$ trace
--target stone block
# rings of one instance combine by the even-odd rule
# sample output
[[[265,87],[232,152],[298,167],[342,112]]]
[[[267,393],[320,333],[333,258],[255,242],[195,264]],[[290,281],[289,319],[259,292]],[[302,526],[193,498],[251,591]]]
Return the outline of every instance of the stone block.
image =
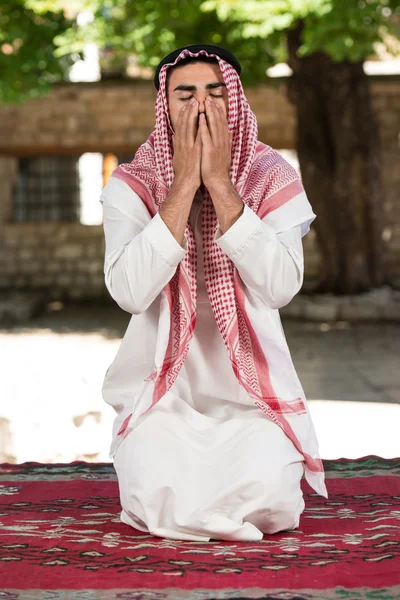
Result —
[[[35,231],[31,228],[22,228],[21,226],[21,230],[19,233],[18,244],[24,246],[36,247],[43,243],[43,239],[41,235],[39,235],[39,231]]]
[[[303,295],[301,296],[305,298],[304,294],[308,294],[310,293],[312,294],[318,285],[318,279],[315,277],[310,276],[310,273],[308,272],[307,276],[304,280],[301,290]]]
[[[104,235],[104,232],[102,224],[98,225],[80,225],[78,232],[84,240],[88,239],[97,241],[102,239]]]
[[[380,307],[380,314],[382,319],[390,321],[400,321],[400,301],[394,301]]]
[[[98,247],[96,243],[88,243],[85,249],[85,253],[88,257],[93,258],[100,256],[101,254]]]
[[[68,115],[66,119],[66,126],[68,131],[72,132],[77,130],[81,124],[80,120],[77,116],[73,115]]]
[[[63,286],[70,286],[73,282],[73,278],[72,274],[66,273],[60,273],[55,276],[55,280],[56,280],[58,285]]]
[[[62,136],[59,140],[59,144],[64,147],[71,148],[81,147],[85,144],[85,140],[82,136],[75,134],[75,135],[71,133],[66,134]]]
[[[80,272],[88,272],[88,270],[90,262],[86,259],[81,259],[77,264],[77,271]]]
[[[388,103],[388,99],[385,95],[376,93],[378,94],[372,94],[372,103],[373,109],[378,113],[378,117],[382,110],[386,110],[387,108]]]
[[[338,315],[338,307],[337,303],[325,301],[325,302],[320,301],[316,302],[310,299],[306,303],[304,309],[304,317],[311,321],[332,321],[337,319]]]
[[[38,142],[40,145],[49,146],[56,145],[57,143],[58,135],[56,131],[52,131],[48,130],[46,131],[39,131],[38,134]]]
[[[30,248],[20,248],[18,252],[20,259],[24,260],[28,260],[32,258],[35,255],[32,249]]]
[[[393,96],[388,97],[388,101],[389,111],[391,108],[396,115],[397,113],[398,121],[399,119],[400,99],[400,97],[399,92],[395,95],[391,95]]]
[[[100,286],[95,286],[91,287],[88,287],[86,291],[85,292],[85,296],[83,297],[90,299],[94,299],[102,297],[103,292],[103,288]]]
[[[69,290],[69,296],[73,299],[81,299],[85,297],[85,290],[76,288],[73,288]]]
[[[52,258],[54,254],[54,249],[48,246],[43,245],[34,250],[34,253],[35,257],[41,260],[44,265],[48,260]]]
[[[67,241],[69,237],[69,225],[67,224],[60,224],[56,231],[54,235],[54,240],[57,244],[62,243]]]
[[[32,275],[31,280],[33,285],[39,287],[44,286],[48,286],[52,284],[55,276],[42,272],[38,273],[36,273]]]
[[[75,285],[85,287],[88,283],[88,276],[84,274],[77,274],[74,279],[75,281]]]
[[[12,237],[4,235],[4,237],[3,242],[4,246],[9,248],[14,249],[18,246],[19,246],[19,240],[17,236],[14,236]]]
[[[48,130],[52,131],[57,130],[65,130],[67,125],[67,121],[65,117],[59,116],[53,116],[53,115],[45,119],[39,120],[39,128],[44,130]]]
[[[65,297],[65,293],[63,289],[60,288],[56,285],[52,285],[48,291],[48,295],[50,300],[55,301],[61,300]]]
[[[36,273],[42,270],[43,269],[43,265],[41,261],[34,259],[36,260],[31,260],[25,261],[21,264],[20,268],[21,272],[26,273]]]
[[[297,298],[294,298],[290,303],[283,307],[279,309],[280,315],[283,317],[298,318],[302,318],[304,315],[304,302],[299,302]]]
[[[96,287],[103,287],[105,284],[104,279],[104,275],[102,274],[92,274],[90,277],[90,285]]]
[[[65,244],[55,248],[54,253],[55,258],[62,258],[73,259],[81,257],[83,252],[82,245],[76,244]]]
[[[96,119],[98,124],[104,118],[110,118],[115,112],[115,111],[119,110],[118,103],[114,102],[113,99],[107,99],[107,102],[103,97],[100,102],[95,100],[87,103],[87,107],[92,117]]]
[[[103,270],[103,262],[99,260],[91,260],[89,263],[88,268],[88,272],[92,274],[95,274],[101,272],[102,274]]]
[[[30,262],[31,261],[26,261],[22,263],[18,261],[16,256],[9,259],[8,259],[7,263],[3,269],[3,272],[6,273],[14,275],[18,274],[23,271],[24,266]]]
[[[99,98],[99,89],[96,85],[96,87],[92,87],[82,88],[80,92],[80,99],[82,102],[93,101],[97,102]]]
[[[132,127],[133,123],[131,116],[129,114],[119,113],[108,116],[104,119],[100,119],[98,125],[98,130],[103,131],[114,130],[120,128]]]
[[[389,286],[382,286],[382,287],[374,289],[364,293],[360,294],[352,299],[352,302],[357,305],[373,304],[380,305],[384,305],[391,301],[392,295],[392,288]]]
[[[394,110],[391,111],[389,110],[385,111],[382,111],[379,116],[379,121],[381,125],[381,126],[385,127],[389,126],[391,129],[391,127],[395,127],[398,123],[398,116]]]
[[[11,249],[6,248],[1,250],[0,259],[0,263],[4,263],[15,260],[17,253]]]
[[[0,275],[0,289],[5,290],[3,289],[8,289],[11,283],[12,279],[11,275]]]
[[[372,320],[379,320],[380,314],[379,306],[375,304],[358,304],[347,302],[343,302],[340,306],[338,313],[338,318],[341,320],[357,321]]]
[[[62,270],[62,268],[59,262],[57,261],[51,260],[45,262],[43,267],[46,272],[51,273],[56,273]]]
[[[64,261],[60,261],[60,266],[59,270],[63,272],[71,273],[75,273],[77,268],[77,263],[79,259],[72,259]]]
[[[397,77],[392,80],[383,81],[378,83],[373,84],[373,89],[376,86],[377,93],[383,94],[388,96],[395,95],[399,94],[399,85]]]
[[[106,143],[108,147],[114,145],[115,147],[122,146],[126,146],[127,132],[134,127],[133,123],[130,128],[126,128],[121,130],[111,129],[107,131],[106,139]],[[102,143],[103,146],[105,142],[105,137],[101,135],[99,139]],[[143,136],[140,141],[143,142]]]
[[[29,276],[20,275],[14,278],[13,279],[13,286],[19,289],[23,289],[23,288],[27,287],[28,279],[29,281]]]

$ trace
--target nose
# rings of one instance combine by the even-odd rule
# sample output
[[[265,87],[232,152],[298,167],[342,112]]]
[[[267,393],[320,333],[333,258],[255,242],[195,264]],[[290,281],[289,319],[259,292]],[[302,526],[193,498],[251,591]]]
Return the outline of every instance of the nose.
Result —
[[[207,97],[205,94],[201,94],[195,99],[197,99],[199,107],[199,113],[206,113],[205,105],[205,101]]]

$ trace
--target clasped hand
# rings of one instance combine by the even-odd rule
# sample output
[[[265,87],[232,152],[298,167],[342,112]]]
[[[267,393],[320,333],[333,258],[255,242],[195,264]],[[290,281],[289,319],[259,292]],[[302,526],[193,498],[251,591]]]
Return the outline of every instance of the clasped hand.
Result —
[[[202,143],[201,168],[201,173],[203,181],[206,187],[227,177],[229,174],[231,164],[232,136],[228,129],[228,124],[226,118],[220,105],[208,97],[205,102],[207,121],[203,112],[199,117],[199,126]]]
[[[176,132],[173,137],[174,151],[174,164],[175,174],[192,177],[200,186],[201,180],[207,188],[222,181],[229,180],[229,176],[231,164],[232,136],[228,129],[228,123],[221,106],[208,96],[205,102],[206,115],[199,112],[199,103],[194,97],[190,103],[186,103],[181,110],[177,123]]]

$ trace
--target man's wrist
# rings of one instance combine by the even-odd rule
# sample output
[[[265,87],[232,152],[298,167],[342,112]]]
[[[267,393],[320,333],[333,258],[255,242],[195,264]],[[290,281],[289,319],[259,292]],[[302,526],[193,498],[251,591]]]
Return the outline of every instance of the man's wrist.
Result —
[[[174,187],[174,189],[184,190],[183,191],[189,194],[192,194],[191,198],[192,200],[195,193],[196,193],[199,186],[197,184],[193,184],[190,179],[189,177],[176,177],[173,179],[172,186],[170,187]]]
[[[215,192],[222,190],[231,189],[234,187],[230,178],[228,174],[219,178],[216,178],[212,180],[208,180],[205,184],[210,193]]]
[[[244,209],[244,204],[228,175],[207,182],[206,186],[210,193],[222,232],[225,233],[240,217],[243,213]]]

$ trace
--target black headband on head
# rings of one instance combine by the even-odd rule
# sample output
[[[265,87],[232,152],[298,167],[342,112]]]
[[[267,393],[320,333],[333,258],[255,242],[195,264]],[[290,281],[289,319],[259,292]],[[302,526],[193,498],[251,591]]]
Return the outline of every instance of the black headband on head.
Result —
[[[157,67],[154,78],[154,84],[157,90],[159,89],[159,74],[161,69],[164,64],[173,63],[179,55],[184,49],[187,49],[194,53],[198,52],[201,50],[205,50],[210,54],[215,54],[233,66],[239,76],[241,72],[241,65],[234,55],[224,48],[218,46],[205,44],[196,44],[194,45],[185,46],[175,50],[164,58]]]

